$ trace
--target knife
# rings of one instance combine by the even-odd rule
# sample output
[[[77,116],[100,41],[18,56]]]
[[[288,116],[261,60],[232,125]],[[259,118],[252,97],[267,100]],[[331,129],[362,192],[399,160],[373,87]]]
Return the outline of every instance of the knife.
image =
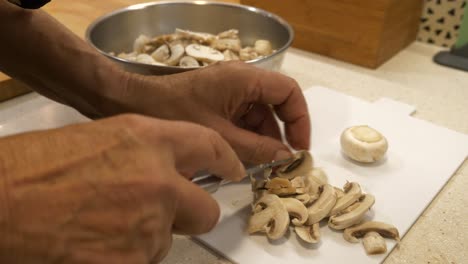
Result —
[[[210,193],[214,193],[218,190],[220,186],[230,183],[232,181],[217,177],[216,175],[208,174],[210,175],[205,175],[194,178],[192,182],[198,185],[206,191]],[[246,177],[250,175],[254,175],[257,173],[262,172],[266,169],[273,168],[290,163],[295,159],[292,156],[291,158],[273,161],[269,163],[265,163],[251,167],[246,170]]]

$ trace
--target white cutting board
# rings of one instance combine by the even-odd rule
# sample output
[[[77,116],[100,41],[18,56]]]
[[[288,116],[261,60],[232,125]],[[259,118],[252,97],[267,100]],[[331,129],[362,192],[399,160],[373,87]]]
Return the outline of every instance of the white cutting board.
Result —
[[[305,92],[313,124],[312,141],[312,150],[317,166],[323,167],[328,174],[330,183],[336,186],[341,186],[347,181],[358,181],[364,190],[376,196],[376,202],[373,208],[368,214],[368,218],[393,224],[399,229],[401,237],[405,234],[468,155],[468,136],[432,124],[412,117],[413,107],[388,99],[384,99],[371,103],[320,87],[313,87]],[[290,232],[285,239],[271,243],[263,235],[251,236],[246,234],[246,223],[250,213],[251,192],[249,182],[222,186],[214,196],[221,206],[221,217],[218,226],[208,234],[196,238],[234,262],[239,263],[271,264],[276,263],[379,263],[388,255],[367,256],[361,244],[350,244],[343,239],[341,232],[331,231],[327,226],[321,226],[322,243],[312,246],[303,244],[298,241],[294,232]],[[366,124],[382,132],[389,142],[389,148],[385,160],[377,164],[364,166],[356,164],[344,158],[340,151],[339,136],[347,126]],[[395,243],[387,239],[388,253],[392,250]]]

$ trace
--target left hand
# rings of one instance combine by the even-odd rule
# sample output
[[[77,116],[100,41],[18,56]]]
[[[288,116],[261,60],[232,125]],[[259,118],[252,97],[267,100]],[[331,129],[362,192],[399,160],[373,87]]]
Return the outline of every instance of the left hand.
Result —
[[[240,158],[245,162],[257,163],[270,161],[276,159],[287,158],[290,154],[287,146],[282,143],[279,126],[275,118],[274,113],[283,121],[287,141],[294,149],[308,149],[310,142],[310,122],[306,102],[299,86],[293,79],[279,73],[265,70],[240,62],[221,62],[208,67],[179,74],[155,77],[134,75],[130,75],[123,90],[118,95],[119,107],[114,106],[107,109],[106,114],[112,114],[122,111],[129,111],[171,120],[184,120],[207,126],[217,131],[229,142]]]

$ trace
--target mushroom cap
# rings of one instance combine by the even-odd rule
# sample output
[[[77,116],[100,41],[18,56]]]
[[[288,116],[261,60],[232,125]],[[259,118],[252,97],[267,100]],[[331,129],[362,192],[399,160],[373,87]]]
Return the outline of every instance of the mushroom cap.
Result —
[[[276,172],[279,177],[288,179],[292,179],[298,176],[304,176],[308,174],[313,168],[313,159],[311,154],[307,151],[300,151],[294,154],[294,160],[290,163],[280,167]]]
[[[198,60],[208,62],[212,62],[223,61],[224,59],[224,54],[219,51],[208,46],[197,44],[189,44],[185,49],[186,53],[190,56],[195,58]]]
[[[372,231],[377,232],[384,237],[395,239],[398,243],[400,240],[398,229],[394,226],[386,223],[375,221],[368,221],[345,229],[343,235],[344,239],[351,243],[357,243],[360,241],[357,239],[362,237],[367,233]]]
[[[388,144],[386,139],[381,133],[374,129],[368,126],[365,125],[361,126],[355,126],[347,128],[342,134],[340,140],[342,149],[345,155],[353,160],[366,163],[371,163],[380,160],[385,154],[388,148]]]
[[[283,203],[285,206],[289,214],[292,219],[292,223],[297,226],[303,225],[307,220],[308,216],[308,211],[304,204],[300,201],[295,198],[280,198]]]
[[[258,200],[254,207],[255,208],[262,208],[262,210],[259,210],[250,217],[248,227],[248,233],[250,234],[258,232],[266,232],[269,239],[275,240],[280,238],[284,235],[287,230],[289,223],[289,217],[288,212],[285,206],[281,200],[277,195],[271,194],[265,194]]]
[[[320,240],[320,228],[319,223],[316,223],[310,226],[295,226],[295,228],[294,229],[296,233],[303,241],[314,244],[319,242]]]

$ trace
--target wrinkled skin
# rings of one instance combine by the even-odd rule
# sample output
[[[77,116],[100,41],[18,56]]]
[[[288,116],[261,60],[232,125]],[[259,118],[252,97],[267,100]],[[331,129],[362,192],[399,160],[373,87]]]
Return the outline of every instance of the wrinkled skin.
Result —
[[[218,205],[210,195],[183,177],[178,171],[204,169],[233,180],[239,180],[246,172],[234,152],[219,134],[210,129],[184,122],[163,121],[156,119],[131,115],[125,115],[93,122],[47,131],[29,133],[0,139],[0,188],[4,191],[0,198],[0,228],[2,235],[0,242],[0,263],[7,263],[146,263],[158,263],[170,249],[172,232],[187,234],[199,234],[209,231],[217,222],[219,215]]]
[[[222,62],[202,69],[163,77],[129,76],[125,87],[115,100],[118,104],[108,105],[104,111],[106,115],[125,110],[166,119],[190,121],[207,126],[219,132],[230,144],[243,161],[254,163],[264,162],[276,159],[289,157],[288,148],[281,141],[279,125],[274,117],[274,112],[283,121],[288,143],[296,149],[309,149],[310,121],[305,99],[297,83],[292,79],[279,73],[268,71],[240,62]]]

